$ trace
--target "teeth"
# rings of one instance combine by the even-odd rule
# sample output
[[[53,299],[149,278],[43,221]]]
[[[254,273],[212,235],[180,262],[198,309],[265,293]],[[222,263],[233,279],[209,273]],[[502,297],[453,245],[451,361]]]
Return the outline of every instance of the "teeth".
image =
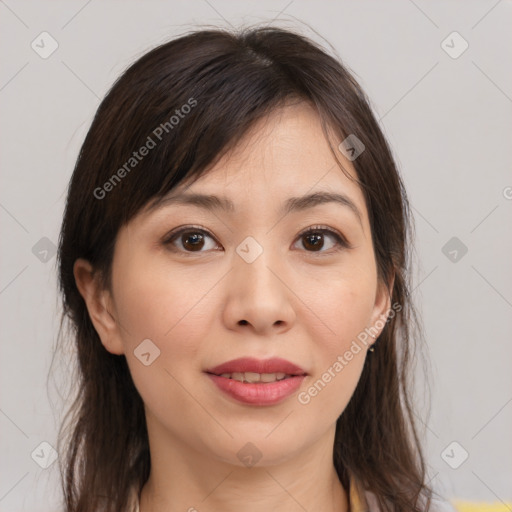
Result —
[[[268,373],[261,374],[253,372],[247,372],[243,373],[239,372],[235,372],[233,373],[225,373],[221,374],[221,377],[228,378],[242,382],[252,383],[256,383],[261,382],[266,383],[279,381],[292,376],[281,372],[268,374]]]
[[[260,382],[261,378],[261,375],[258,373],[249,372],[245,372],[244,376],[244,380],[247,382],[252,383]]]

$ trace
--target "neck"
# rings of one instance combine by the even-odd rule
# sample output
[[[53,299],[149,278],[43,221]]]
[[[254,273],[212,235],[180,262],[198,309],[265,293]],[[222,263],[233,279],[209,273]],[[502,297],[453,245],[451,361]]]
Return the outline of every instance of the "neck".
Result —
[[[212,456],[208,457],[200,451],[181,442],[169,442],[168,432],[163,436],[156,432],[158,427],[147,424],[151,439],[155,440],[167,438],[168,442],[151,442],[151,473],[141,493],[140,512],[163,512],[176,511],[203,512],[218,511],[233,512],[241,510],[245,512],[257,512],[269,510],[279,510],[283,512],[295,512],[307,510],[320,510],[328,512],[349,512],[347,493],[340,482],[333,464],[333,452],[334,428],[316,443],[283,462],[270,465],[240,466],[227,463]]]

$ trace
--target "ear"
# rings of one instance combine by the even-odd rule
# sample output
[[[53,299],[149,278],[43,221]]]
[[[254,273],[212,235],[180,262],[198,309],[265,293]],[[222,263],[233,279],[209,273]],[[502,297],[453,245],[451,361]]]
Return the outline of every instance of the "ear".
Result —
[[[113,315],[113,303],[112,298],[108,290],[104,289],[97,274],[90,263],[84,259],[77,259],[74,264],[73,271],[77,287],[86,304],[89,316],[106,350],[113,354],[119,355],[124,354],[124,349],[121,338],[118,324]]]
[[[387,283],[379,279],[378,283],[374,307],[372,315],[371,326],[379,333],[374,337],[377,338],[383,330],[390,312],[391,306],[391,300],[395,277],[394,272]]]

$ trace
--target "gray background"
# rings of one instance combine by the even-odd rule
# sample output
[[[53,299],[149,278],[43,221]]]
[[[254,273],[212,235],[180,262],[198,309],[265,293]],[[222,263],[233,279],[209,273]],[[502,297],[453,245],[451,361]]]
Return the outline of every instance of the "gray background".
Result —
[[[132,62],[150,48],[200,23],[227,26],[266,21],[296,29],[326,45],[303,21],[330,42],[367,91],[397,159],[409,193],[416,222],[417,242],[414,298],[422,309],[432,368],[432,410],[424,433],[432,484],[449,498],[512,502],[512,448],[511,319],[512,297],[511,246],[512,188],[510,140],[512,128],[512,47],[509,40],[512,5],[510,1],[447,2],[418,0],[385,2],[325,1],[230,1],[214,0],[127,2],[101,1],[29,2],[0,0],[1,68],[0,72],[1,150],[0,227],[3,239],[0,273],[1,341],[0,449],[1,453],[0,511],[55,511],[59,498],[57,463],[40,468],[52,460],[46,442],[54,446],[62,405],[55,383],[66,380],[67,362],[59,364],[48,384],[47,377],[60,322],[53,245],[57,242],[66,189],[79,149],[99,102],[115,79]],[[44,60],[30,45],[45,30],[58,42],[58,49]],[[463,41],[450,33],[457,31],[470,46],[459,56]],[[470,455],[456,470],[466,452]]]

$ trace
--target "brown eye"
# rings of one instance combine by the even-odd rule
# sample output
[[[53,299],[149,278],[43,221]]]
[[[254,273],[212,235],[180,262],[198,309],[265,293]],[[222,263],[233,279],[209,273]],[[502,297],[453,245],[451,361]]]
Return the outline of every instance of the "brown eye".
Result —
[[[208,241],[214,239],[208,233],[200,229],[193,229],[189,228],[183,229],[171,234],[165,241],[164,243],[171,246],[181,252],[189,252],[187,253],[196,252],[206,252],[202,249],[208,250],[216,247],[216,244]]]
[[[315,232],[309,234],[303,235],[304,242],[304,246],[309,250],[317,251],[323,248],[324,244],[324,234]]]
[[[194,251],[201,250],[204,245],[204,237],[202,233],[183,233],[180,238],[182,245],[185,249]]]
[[[347,248],[350,246],[343,237],[333,230],[324,228],[312,228],[301,234],[299,239],[303,241],[303,247],[309,252],[317,252],[321,253],[330,252],[331,249],[338,250],[342,248]],[[329,238],[332,242],[326,242]],[[327,245],[327,249],[325,249],[326,243]]]

